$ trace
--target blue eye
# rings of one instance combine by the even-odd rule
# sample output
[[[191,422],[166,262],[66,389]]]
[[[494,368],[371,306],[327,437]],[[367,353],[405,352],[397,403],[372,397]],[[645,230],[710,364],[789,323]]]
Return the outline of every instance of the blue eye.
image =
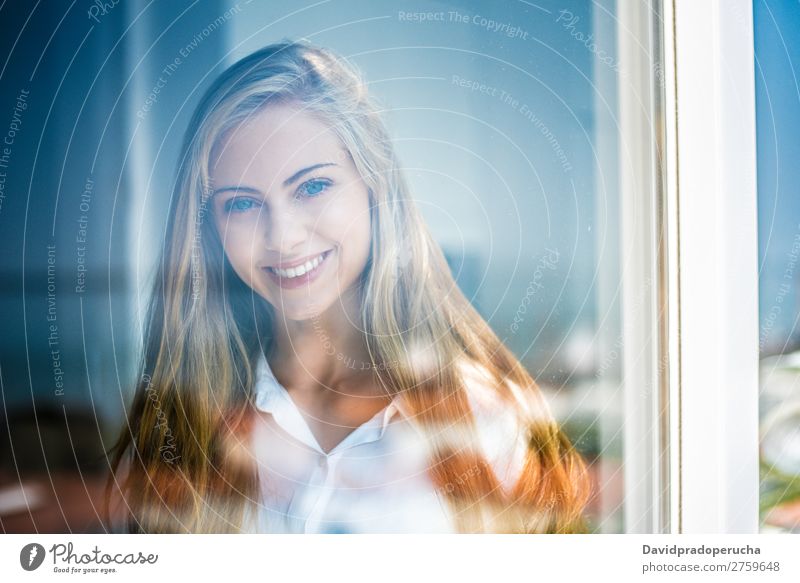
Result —
[[[243,212],[249,210],[254,207],[255,200],[243,197],[234,197],[225,202],[224,209],[226,213],[235,212]]]
[[[298,190],[303,195],[309,197],[315,197],[322,193],[325,189],[329,187],[331,183],[327,180],[317,179],[311,179],[301,185]]]

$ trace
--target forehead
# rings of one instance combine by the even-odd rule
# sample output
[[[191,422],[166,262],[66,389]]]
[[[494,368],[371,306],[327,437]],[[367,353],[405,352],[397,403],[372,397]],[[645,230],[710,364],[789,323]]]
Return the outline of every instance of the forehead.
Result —
[[[212,180],[217,187],[226,184],[257,184],[266,187],[273,183],[280,183],[299,169],[314,164],[325,162],[343,163],[347,159],[345,147],[330,126],[312,114],[304,112],[298,107],[287,104],[275,104],[265,108],[227,132],[214,149],[209,169]]]

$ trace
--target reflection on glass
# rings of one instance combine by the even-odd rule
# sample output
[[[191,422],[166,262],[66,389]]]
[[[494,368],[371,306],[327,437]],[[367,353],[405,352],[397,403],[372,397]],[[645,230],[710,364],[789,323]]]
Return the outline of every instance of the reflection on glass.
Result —
[[[591,489],[583,460],[559,428],[534,380],[464,297],[415,205],[384,127],[362,79],[341,57],[300,41],[267,46],[229,68],[206,93],[190,127],[146,333],[144,370],[129,420],[116,449],[129,530],[137,532],[578,532],[585,529],[583,513]]]
[[[760,405],[761,529],[765,532],[800,532],[800,330],[797,325],[800,308],[800,203],[796,190],[800,174],[796,161],[798,153],[797,135],[800,130],[800,95],[795,81],[800,57],[800,22],[796,6],[780,2],[762,1],[753,3],[755,48],[759,235],[760,373]]]
[[[7,103],[20,122],[4,192],[35,192],[37,204],[28,212],[20,197],[3,199],[2,218],[10,240],[25,242],[2,260],[8,287],[3,382],[7,426],[0,431],[0,516],[5,532],[199,531],[318,532],[431,531],[623,531],[624,484],[642,483],[641,468],[623,468],[623,398],[626,349],[620,313],[644,308],[623,305],[620,275],[627,256],[620,248],[620,160],[640,145],[620,143],[618,90],[632,81],[622,77],[615,2],[422,2],[412,10],[373,2],[317,3],[275,2],[163,3],[140,15],[118,9],[102,16],[102,33],[83,38],[85,13],[14,9],[1,22],[12,39],[29,19],[48,34],[23,35],[6,71],[20,80]],[[190,124],[189,113],[226,58],[230,65],[281,38],[310,38],[364,72],[362,79],[328,53],[283,51],[266,70],[255,56],[215,83]],[[109,467],[108,448],[120,434],[116,472],[108,490],[112,524],[103,521],[100,502]],[[154,301],[145,322],[136,317],[151,292]],[[142,364],[139,359],[139,324],[146,336]],[[181,183],[170,197],[177,159]],[[189,125],[188,139],[182,152],[179,135]]]

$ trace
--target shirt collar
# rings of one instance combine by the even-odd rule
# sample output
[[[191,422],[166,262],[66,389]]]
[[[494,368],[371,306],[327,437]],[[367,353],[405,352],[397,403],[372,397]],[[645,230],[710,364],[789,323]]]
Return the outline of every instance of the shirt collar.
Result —
[[[391,419],[398,414],[407,419],[409,416],[399,395],[394,397],[389,405],[348,435],[328,453],[321,448],[305,420],[286,389],[276,378],[263,352],[258,355],[254,393],[256,407],[260,410],[271,414],[275,421],[283,430],[322,455],[330,455],[351,447],[375,441],[382,438]]]

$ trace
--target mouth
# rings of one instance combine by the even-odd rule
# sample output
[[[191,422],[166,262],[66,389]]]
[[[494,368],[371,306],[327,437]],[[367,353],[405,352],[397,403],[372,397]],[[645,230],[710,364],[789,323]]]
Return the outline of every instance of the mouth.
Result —
[[[272,267],[265,267],[264,270],[276,284],[285,289],[292,289],[312,282],[319,274],[327,263],[327,260],[333,251],[332,249],[322,253],[317,256],[310,259],[301,265],[286,269],[279,269]]]

